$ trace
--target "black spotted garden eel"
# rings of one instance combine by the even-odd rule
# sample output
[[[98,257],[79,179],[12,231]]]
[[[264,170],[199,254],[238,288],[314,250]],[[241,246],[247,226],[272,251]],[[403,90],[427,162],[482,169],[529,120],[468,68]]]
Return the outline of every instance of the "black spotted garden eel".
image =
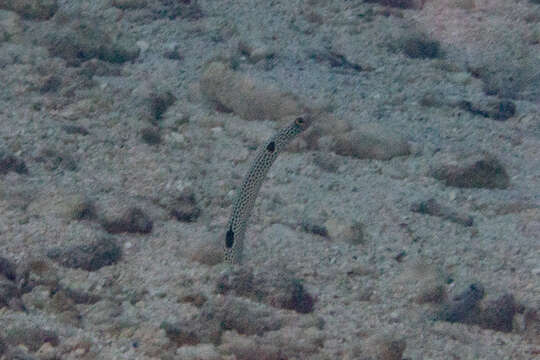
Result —
[[[291,118],[293,121],[287,126],[281,129],[260,147],[243,181],[234,201],[231,216],[227,226],[227,231],[225,236],[224,257],[224,262],[232,264],[239,264],[242,258],[243,246],[243,241],[247,225],[257,196],[264,180],[271,166],[279,154],[285,149],[287,145],[306,129],[311,125],[311,118],[308,114]]]

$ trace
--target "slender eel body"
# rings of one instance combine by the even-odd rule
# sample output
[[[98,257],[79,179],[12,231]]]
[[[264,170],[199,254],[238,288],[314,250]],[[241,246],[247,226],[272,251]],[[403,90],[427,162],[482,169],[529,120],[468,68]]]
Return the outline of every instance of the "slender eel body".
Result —
[[[271,166],[277,157],[295,137],[306,129],[311,124],[311,118],[307,115],[291,118],[291,123],[287,126],[281,129],[273,136],[261,146],[246,175],[238,192],[234,202],[231,217],[227,226],[227,230],[224,241],[224,261],[233,264],[238,264],[241,260],[243,248],[243,241],[248,221],[261,186]]]

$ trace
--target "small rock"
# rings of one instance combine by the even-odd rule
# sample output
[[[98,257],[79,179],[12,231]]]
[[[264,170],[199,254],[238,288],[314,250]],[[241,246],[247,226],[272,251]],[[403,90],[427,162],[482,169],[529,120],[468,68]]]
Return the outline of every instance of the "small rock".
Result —
[[[81,64],[80,68],[77,68],[76,74],[80,75],[82,77],[87,79],[91,79],[95,76],[121,76],[122,74],[121,68],[119,65],[93,58],[89,60],[85,61]]]
[[[54,171],[59,169],[62,170],[74,171],[77,170],[77,166],[76,162],[72,156],[67,152],[62,151],[50,148],[46,148],[41,150],[39,154],[35,159],[38,162],[44,163],[46,169],[50,171]]]
[[[208,241],[197,245],[190,249],[189,254],[189,258],[193,261],[198,262],[205,265],[212,266],[216,265],[222,262],[223,258],[223,247],[216,241]],[[221,238],[222,238],[226,235],[224,233]]]
[[[56,349],[51,343],[47,342],[40,347],[36,353],[37,356],[41,359],[56,359],[58,358],[57,354]]]
[[[396,284],[393,289],[397,293],[409,293],[413,294],[412,300],[419,304],[431,303],[436,304],[441,304],[447,300],[446,287],[448,277],[440,267],[420,261],[415,263],[411,266],[407,266],[396,279]]]
[[[322,169],[329,172],[333,173],[337,172],[340,165],[342,165],[343,161],[341,161],[342,158],[332,153],[322,152],[323,151],[314,153],[313,160],[314,164],[318,166]]]
[[[363,276],[375,276],[376,272],[377,271],[373,268],[362,264],[358,264],[353,266],[347,270],[347,275],[350,276],[354,277],[358,276],[362,277]]]
[[[469,101],[462,101],[458,104],[461,108],[474,114],[500,121],[504,121],[510,118],[516,114],[516,106],[514,102],[510,100],[496,100],[498,101],[480,102],[473,103]]]
[[[206,303],[207,299],[207,298],[204,294],[200,293],[192,293],[180,297],[179,301],[183,303],[190,303],[199,308]]]
[[[456,0],[456,1],[448,5],[458,8],[460,8],[466,10],[471,10],[475,8],[475,1],[473,0]]]
[[[279,308],[292,310],[303,314],[312,312],[315,304],[315,300],[304,288],[300,280],[295,278],[287,272],[280,269],[272,269],[265,272],[260,272],[256,276],[248,270],[225,272],[218,280],[216,288],[216,292],[223,294],[231,292],[236,295],[250,298],[256,301],[261,301],[269,305]]]
[[[172,323],[164,320],[160,326],[166,333],[167,337],[177,345],[175,346],[181,347],[187,345],[195,345],[201,343],[200,339],[195,332],[191,330],[189,326],[183,326],[183,324],[177,323]]]
[[[265,46],[261,46],[261,47],[254,48],[249,57],[249,61],[253,63],[256,63],[264,59],[269,59],[275,56],[275,51],[271,48]]]
[[[96,271],[102,267],[115,264],[121,257],[121,249],[112,238],[103,238],[101,239],[90,243],[68,247],[69,248],[62,247],[50,249],[47,253],[47,256],[64,267],[73,268],[80,268],[89,271]]]
[[[441,57],[440,44],[438,41],[432,40],[428,38],[423,34],[416,34],[399,40],[401,49],[405,55],[411,58],[416,59],[418,58],[423,59],[429,58],[430,59]]]
[[[71,289],[68,284],[67,286],[63,286],[59,292],[64,292],[65,296],[73,300],[77,304],[85,304],[83,305],[93,304],[101,300],[101,297],[81,290]]]
[[[348,69],[356,71],[364,71],[365,67],[353,62],[349,61],[346,56],[338,52],[327,49],[308,49],[306,52],[309,57],[315,61],[321,63],[328,63],[329,66],[333,68],[339,68]]]
[[[0,256],[0,275],[11,281],[15,281],[16,277],[16,265],[12,262],[6,258]]]
[[[531,308],[527,308],[524,313],[524,328],[525,336],[529,339],[534,343],[540,345],[540,308],[535,309]]]
[[[17,285],[21,292],[24,293],[30,292],[33,288],[39,285],[42,285],[51,289],[57,289],[59,279],[56,270],[50,261],[46,259],[36,258],[35,259],[31,258],[24,261],[17,267]]]
[[[379,4],[383,6],[388,6],[397,8],[408,9],[421,9],[423,6],[424,1],[422,0],[366,0],[365,2],[371,3],[375,3]]]
[[[402,360],[404,352],[406,348],[406,340],[387,335],[374,335],[366,341],[364,349],[364,353],[369,356],[369,359],[380,360]]]
[[[171,20],[178,18],[186,19],[191,20],[195,20],[199,19],[204,16],[202,10],[197,0],[184,0],[180,1],[172,0],[162,0],[158,2],[151,2],[150,4],[154,5],[153,12],[167,18]]]
[[[216,293],[225,295],[229,293],[239,296],[252,297],[258,294],[260,299],[264,294],[254,287],[254,275],[251,269],[246,269],[246,271],[238,271],[236,270],[223,272],[218,279],[216,285]]]
[[[273,344],[262,344],[253,337],[244,337],[232,331],[224,333],[224,339],[223,343],[220,347],[220,350],[232,358],[239,360],[246,360],[257,359],[272,360],[296,358],[294,355],[290,357],[284,355],[282,349],[279,348],[279,345]]]
[[[200,82],[200,91],[208,100],[218,107],[226,111],[230,111],[247,120],[260,120],[269,119],[278,121],[288,116],[300,114],[305,112],[305,107],[293,94],[282,92],[274,86],[258,82],[254,79],[246,75],[234,71],[224,63],[215,61],[207,65],[205,70],[202,75]]]
[[[262,45],[258,47],[254,47],[249,45],[244,41],[240,41],[238,45],[238,49],[242,54],[246,55],[251,63],[256,63],[266,58],[270,58],[275,55],[275,51],[267,46]]]
[[[315,300],[305,289],[300,280],[290,277],[282,277],[279,274],[278,277],[274,278],[270,284],[274,286],[269,288],[277,291],[268,293],[268,303],[273,306],[280,308],[292,310],[304,314],[312,312],[314,307]]]
[[[66,120],[72,121],[76,121],[81,118],[85,118],[90,117],[97,111],[96,106],[101,107],[101,106],[106,107],[111,105],[111,101],[110,97],[107,99],[103,93],[100,93],[91,99],[86,97],[80,100],[67,105],[64,109],[59,111],[58,116]],[[76,85],[77,89],[80,85]],[[72,95],[68,96],[71,97]]]
[[[282,325],[280,319],[275,315],[269,311],[255,309],[249,302],[228,298],[223,305],[212,310],[220,320],[220,324],[224,330],[236,330],[238,333],[248,335],[262,335],[266,332],[279,330]]]
[[[484,287],[480,284],[471,284],[467,289],[447,303],[443,304],[442,310],[435,316],[436,320],[452,322],[470,323],[474,323],[477,321],[480,311],[480,309],[478,305],[484,296]]]
[[[223,360],[222,356],[219,354],[214,346],[209,344],[201,344],[194,346],[183,346],[177,349],[176,354],[179,359],[188,360],[202,360],[200,359],[209,360]]]
[[[147,127],[141,130],[141,137],[144,142],[149,145],[157,145],[161,143],[161,136],[159,131],[160,130],[153,127]]]
[[[19,174],[27,174],[28,172],[25,162],[17,157],[4,151],[0,150],[0,175],[5,174],[8,172],[13,171]]]
[[[523,307],[516,303],[514,297],[510,294],[501,295],[498,299],[480,303],[484,295],[484,288],[479,284],[472,284],[470,287],[451,301],[444,304],[442,310],[437,315],[435,319],[452,322],[458,322],[478,325],[484,328],[504,332],[511,332],[513,328],[513,321],[515,313],[523,311]]]
[[[509,36],[505,32],[490,35],[488,41],[496,41],[499,46],[485,47],[470,54],[472,60],[467,68],[476,78],[482,80],[484,94],[495,97],[492,103],[497,106],[499,99],[511,107],[506,110],[500,111],[490,106],[495,112],[505,114],[515,106],[506,99],[519,100],[519,99],[533,101],[539,97],[540,81],[534,74],[540,65],[539,59],[529,49],[531,45],[527,40],[521,41],[522,37]],[[481,100],[479,106],[480,110],[485,110],[486,102],[491,100]],[[538,15],[535,15],[531,21],[538,22]]]
[[[504,332],[511,332],[513,327],[513,320],[514,316],[517,312],[518,306],[515,301],[514,297],[510,294],[506,294],[493,301],[491,301],[484,305],[477,324],[484,328]]]
[[[55,346],[59,346],[59,340],[58,336],[54,331],[42,329],[38,327],[17,327],[6,330],[5,342],[10,345],[15,347],[21,344],[25,345],[30,351],[35,352],[45,343],[49,343]]]
[[[303,219],[301,225],[303,230],[310,233],[324,237],[328,237],[329,236],[327,228],[316,220],[314,219]]]
[[[135,42],[124,37],[116,36],[114,38],[122,39],[122,41],[113,39],[114,30],[107,30],[107,28],[101,21],[94,19],[85,19],[77,18],[77,19],[67,23],[58,24],[57,29],[49,32],[43,36],[43,41],[50,51],[51,55],[60,57],[67,61],[68,65],[73,66],[77,66],[87,60],[95,58],[112,63],[123,63],[135,59],[139,54],[139,49],[135,44]]]
[[[159,121],[168,108],[177,100],[172,93],[167,91],[168,92],[159,92],[150,94],[150,111],[153,121]]]
[[[29,353],[23,348],[18,346],[14,347],[10,347],[6,352],[6,358],[10,360],[41,360]]]
[[[24,28],[23,24],[19,15],[11,11],[0,10],[0,43],[2,40],[2,36],[4,41],[12,40],[18,39],[20,35],[24,32]]]
[[[61,354],[60,358],[72,358],[93,359],[98,358],[98,354],[91,350],[95,345],[83,334],[77,334],[66,338],[59,347]]]
[[[115,318],[117,318],[122,314],[123,310],[121,305],[114,301],[110,300],[104,299],[90,306],[85,313],[85,321],[86,321],[94,325],[101,325],[105,324],[110,325],[115,323]]]
[[[417,287],[418,291],[415,301],[420,304],[431,303],[439,304],[447,300],[445,276],[443,274],[440,270],[428,265],[420,265],[415,268],[416,275],[413,281],[416,281],[411,285]]]
[[[510,182],[509,177],[503,165],[492,155],[484,153],[485,154],[476,154],[459,160],[457,163],[453,162],[445,163],[434,166],[430,171],[430,175],[436,179],[444,181],[445,185],[450,186],[466,188],[475,188],[504,189],[508,187]]]
[[[540,208],[534,208],[535,206],[533,208],[523,211],[520,215],[519,232],[524,236],[531,239],[537,239],[540,232]]]
[[[473,220],[472,216],[465,214],[460,213],[447,207],[441,205],[434,199],[427,199],[429,200],[413,203],[410,208],[411,211],[423,214],[427,214],[432,216],[436,216],[459,224],[465,226],[473,226]]]
[[[89,132],[86,128],[82,126],[72,125],[63,125],[62,128],[66,133],[71,134],[77,135],[81,135],[85,136],[89,134]]]
[[[112,234],[127,232],[128,233],[141,233],[145,234],[151,232],[153,227],[153,223],[149,216],[139,208],[134,207],[127,209],[124,214],[117,218],[109,219],[102,219],[102,224],[106,231]]]
[[[365,243],[364,229],[364,225],[359,222],[355,222],[351,224],[347,222],[340,219],[330,218],[332,219],[327,220],[324,225],[328,232],[329,237],[337,241],[341,241],[346,242],[353,245],[360,245]]]
[[[196,221],[199,216],[201,211],[197,204],[194,192],[188,191],[184,191],[176,197],[168,202],[165,206],[168,210],[172,216],[173,216],[178,220],[184,222],[192,222]]]
[[[168,45],[164,53],[164,57],[165,57],[172,60],[178,60],[180,61],[184,59],[183,52],[179,44],[174,43],[169,45]]]
[[[75,194],[67,197],[64,201],[65,210],[66,212],[65,216],[70,219],[77,220],[91,220],[96,218],[96,211],[94,203],[89,199],[84,196],[79,194]]]
[[[207,343],[218,344],[223,331],[219,322],[218,318],[210,307],[206,307],[198,317],[196,317],[191,321],[184,321],[173,323],[165,321],[161,324],[160,328],[165,330],[167,337],[178,346],[191,345],[196,345],[200,343]]]
[[[123,331],[121,332],[123,337],[126,336],[132,339],[130,346],[134,348],[135,352],[134,357],[140,357],[135,355],[140,352],[144,353],[144,357],[151,359],[156,359],[171,360],[174,358],[173,353],[176,347],[171,342],[164,330],[157,327],[149,322],[143,324],[131,325]],[[119,326],[124,327],[120,321]],[[94,356],[88,358],[95,358],[100,356]],[[133,354],[128,347],[128,351]],[[138,323],[140,321],[134,320]],[[133,332],[134,327],[136,330]],[[109,326],[106,323],[105,326]],[[122,334],[127,333],[126,335]]]
[[[191,320],[173,323],[167,322],[162,323],[161,328],[165,330],[168,337],[179,346],[190,345],[195,345],[201,343],[208,343],[219,344],[223,330],[234,330],[241,334],[252,335],[261,335],[267,332],[277,330],[281,328],[281,320],[273,312],[266,310],[261,310],[248,301],[239,299],[230,298],[226,298],[215,301],[206,301],[202,307],[199,315]]]
[[[49,74],[41,78],[38,86],[40,93],[44,94],[49,92],[53,93],[58,91],[62,86],[62,78],[59,76],[55,74]]]
[[[78,310],[75,302],[69,295],[66,291],[60,290],[53,295],[50,299],[45,310],[57,316],[60,321],[70,324],[70,325],[80,327],[82,318],[82,316]]]
[[[398,134],[384,128],[377,124],[361,125],[354,130],[336,135],[334,145],[332,149],[336,154],[344,156],[351,156],[356,158],[365,159],[388,160],[394,157],[408,155],[410,151],[407,141]]]
[[[145,0],[113,0],[112,3],[113,6],[124,10],[140,9],[146,7],[147,5],[147,1]]]
[[[51,293],[51,289],[48,287],[39,285],[34,287],[31,291],[23,295],[22,296],[22,300],[25,309],[29,312],[34,312],[43,311],[50,301]]]
[[[6,0],[1,2],[0,3],[0,8],[8,9],[14,11],[23,17],[29,19],[46,20],[52,17],[58,9],[57,0]]]
[[[318,355],[326,339],[318,328],[310,327],[305,328],[295,326],[283,327],[280,331],[274,331],[266,333],[264,337],[247,337],[240,335],[234,331],[228,331],[223,334],[222,344],[226,346],[219,347],[227,354],[234,355],[238,360],[263,359],[316,359],[320,358]],[[323,354],[322,358],[326,358]]]
[[[6,280],[1,277],[0,278],[0,308],[1,308],[5,306],[9,306],[10,303],[12,299],[17,297],[19,294],[17,286],[11,281]]]

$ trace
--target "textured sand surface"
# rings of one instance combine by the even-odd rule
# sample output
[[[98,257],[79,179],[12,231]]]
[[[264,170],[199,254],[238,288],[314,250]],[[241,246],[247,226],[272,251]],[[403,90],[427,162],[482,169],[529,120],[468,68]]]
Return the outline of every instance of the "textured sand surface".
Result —
[[[535,0],[268,1],[146,0],[0,0],[0,359],[244,359],[534,359],[540,357],[540,4]],[[258,146],[283,126],[282,118],[307,110],[317,113],[317,122],[276,160],[260,192],[245,236],[243,265],[233,268],[221,263],[223,241],[234,195]]]

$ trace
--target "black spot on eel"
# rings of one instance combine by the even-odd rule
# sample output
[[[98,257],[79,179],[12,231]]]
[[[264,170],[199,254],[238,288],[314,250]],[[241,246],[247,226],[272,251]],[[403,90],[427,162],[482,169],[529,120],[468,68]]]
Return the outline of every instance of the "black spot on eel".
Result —
[[[292,122],[287,126],[281,129],[260,147],[243,181],[239,191],[234,201],[231,217],[227,226],[227,231],[225,235],[224,258],[225,263],[237,264],[241,261],[243,249],[243,241],[248,221],[261,186],[271,166],[277,157],[295,137],[309,127],[311,123],[311,117],[307,115],[303,115],[294,117]]]

